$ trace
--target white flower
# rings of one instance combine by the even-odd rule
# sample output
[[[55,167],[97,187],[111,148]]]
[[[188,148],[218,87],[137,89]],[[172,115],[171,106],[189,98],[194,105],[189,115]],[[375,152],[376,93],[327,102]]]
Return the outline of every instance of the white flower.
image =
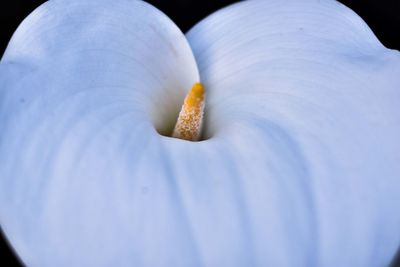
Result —
[[[163,14],[145,2],[126,0],[54,0],[44,4],[24,21],[12,38],[0,64],[0,224],[7,237],[27,266],[369,266],[383,266],[389,263],[400,245],[400,53],[382,46],[362,20],[355,13],[333,0],[284,0],[246,1],[224,8],[199,23],[186,36]],[[200,80],[207,91],[203,142],[192,142],[159,135],[171,132],[187,91]]]

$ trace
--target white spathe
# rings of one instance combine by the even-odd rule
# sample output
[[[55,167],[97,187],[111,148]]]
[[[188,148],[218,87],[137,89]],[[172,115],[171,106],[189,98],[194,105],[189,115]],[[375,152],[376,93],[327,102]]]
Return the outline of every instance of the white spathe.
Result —
[[[400,244],[400,53],[383,47],[363,21],[350,10],[335,1],[323,0],[286,0],[246,1],[222,9],[198,24],[186,36],[163,14],[145,2],[129,0],[53,0],[42,5],[23,22],[11,40],[0,64],[0,224],[7,237],[25,264],[33,266],[384,266],[390,262]],[[207,90],[206,123],[206,141],[191,142],[160,136],[154,128],[166,132],[177,116],[185,94],[200,77]]]

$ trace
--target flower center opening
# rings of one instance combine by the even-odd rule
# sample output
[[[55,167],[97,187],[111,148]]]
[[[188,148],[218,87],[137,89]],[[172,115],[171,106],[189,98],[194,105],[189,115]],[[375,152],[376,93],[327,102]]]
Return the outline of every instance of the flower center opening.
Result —
[[[176,120],[175,126],[171,135],[171,131],[168,133],[159,131],[159,133],[163,135],[185,140],[190,141],[200,141],[202,137],[202,129],[204,117],[205,95],[205,91],[204,86],[200,83],[195,83],[184,99],[184,102],[178,116]]]

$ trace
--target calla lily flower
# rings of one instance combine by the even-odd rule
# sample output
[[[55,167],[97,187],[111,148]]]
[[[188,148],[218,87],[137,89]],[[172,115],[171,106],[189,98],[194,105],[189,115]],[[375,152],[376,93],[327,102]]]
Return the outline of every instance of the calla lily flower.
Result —
[[[0,224],[7,238],[26,266],[381,266],[389,264],[400,245],[400,53],[384,47],[356,14],[334,0],[284,0],[244,1],[227,7],[207,17],[184,35],[166,15],[145,2],[129,0],[53,0],[42,5],[24,20],[11,39],[0,65]],[[186,96],[195,83],[205,103],[200,141],[189,141],[171,136]],[[189,94],[187,108],[194,101]]]

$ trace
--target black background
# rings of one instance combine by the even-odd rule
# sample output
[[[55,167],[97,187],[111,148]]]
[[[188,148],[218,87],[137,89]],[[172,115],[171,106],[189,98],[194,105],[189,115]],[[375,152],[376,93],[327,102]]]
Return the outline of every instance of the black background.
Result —
[[[400,0],[341,0],[341,2],[352,9],[364,19],[384,45],[389,48],[400,50]],[[220,8],[238,1],[226,0],[150,0],[149,2],[160,9],[170,17],[184,32],[207,15]],[[0,7],[0,54],[2,55],[5,48],[12,34],[25,17],[44,1],[40,0],[1,0]],[[21,266],[4,239],[0,233],[0,265],[5,266]],[[400,252],[397,259],[392,266],[400,266]]]

